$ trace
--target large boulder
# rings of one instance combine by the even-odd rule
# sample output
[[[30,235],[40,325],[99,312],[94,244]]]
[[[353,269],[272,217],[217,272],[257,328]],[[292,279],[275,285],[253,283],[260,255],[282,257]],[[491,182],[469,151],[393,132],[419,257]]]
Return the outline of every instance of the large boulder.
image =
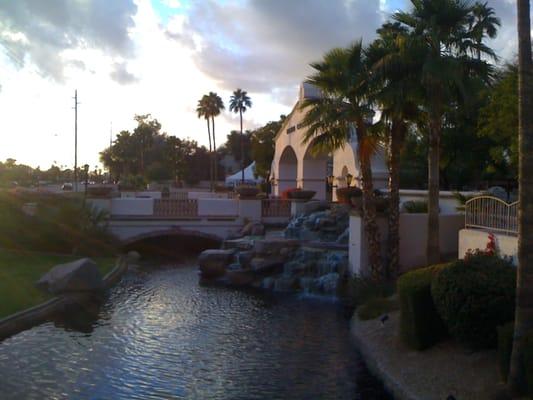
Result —
[[[256,222],[250,222],[244,226],[240,232],[241,235],[246,236],[264,236],[265,234],[265,228],[263,224]]]
[[[330,205],[328,201],[322,200],[313,200],[306,203],[305,202],[304,209],[304,214],[308,214],[319,211],[323,211],[329,209]]]
[[[244,269],[240,268],[236,268],[232,269],[227,269],[226,276],[230,284],[237,287],[250,286],[254,279],[254,274],[249,270]]]
[[[203,278],[217,278],[223,276],[226,271],[226,267],[233,261],[235,250],[231,249],[222,250],[216,249],[209,249],[211,250],[206,250],[201,253],[198,258],[198,265]]]
[[[284,276],[279,276],[281,277],[276,278],[274,282],[273,289],[274,291],[281,292],[286,292],[293,291],[297,289],[298,289],[298,281],[296,278]]]
[[[278,257],[266,258],[254,257],[250,263],[251,270],[257,273],[262,274],[273,273],[279,271],[283,268],[283,260]]]
[[[317,284],[321,292],[328,295],[336,295],[340,279],[340,275],[337,273],[329,273],[318,278]]]
[[[273,255],[279,255],[283,248],[293,248],[299,246],[299,241],[292,239],[285,239],[281,238],[279,239],[270,239],[256,240],[254,246],[254,250],[256,254],[264,256]]]
[[[36,282],[36,286],[41,289],[53,294],[59,294],[71,292],[77,292],[98,291],[104,289],[104,283],[100,272],[95,262],[87,257],[73,262],[57,265],[45,274]]]
[[[240,238],[236,239],[229,239],[224,241],[223,244],[223,248],[226,249],[249,250],[253,247],[253,240],[252,240],[248,238]]]

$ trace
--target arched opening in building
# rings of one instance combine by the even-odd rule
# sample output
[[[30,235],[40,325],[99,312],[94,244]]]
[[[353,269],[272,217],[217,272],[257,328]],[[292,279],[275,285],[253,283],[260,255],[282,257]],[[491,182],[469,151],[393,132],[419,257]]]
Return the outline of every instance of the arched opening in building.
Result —
[[[314,198],[320,200],[326,200],[327,196],[328,159],[330,159],[330,155],[326,153],[315,154],[311,153],[312,143],[307,147],[303,162],[301,183],[301,187],[306,190],[314,190],[316,193]]]
[[[287,146],[283,151],[279,160],[278,168],[277,189],[277,194],[281,195],[285,190],[297,187],[297,173],[298,163],[296,154],[291,146]]]

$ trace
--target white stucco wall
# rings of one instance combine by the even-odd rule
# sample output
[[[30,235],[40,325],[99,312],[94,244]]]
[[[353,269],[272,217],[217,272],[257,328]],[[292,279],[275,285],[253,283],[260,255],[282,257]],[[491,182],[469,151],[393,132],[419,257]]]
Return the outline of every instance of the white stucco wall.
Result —
[[[425,252],[427,236],[427,214],[413,214],[401,213],[400,218],[400,272],[402,273],[412,269],[426,266],[426,257]],[[368,275],[368,261],[366,239],[362,219],[359,215],[351,215],[350,220],[350,232],[349,251],[350,273],[355,274]],[[464,227],[464,217],[460,214],[440,215],[439,225],[441,257],[456,257],[458,253],[458,243],[459,231]],[[378,223],[380,230],[383,256],[385,256],[387,239],[387,227],[385,218],[379,218]]]
[[[227,199],[228,197],[227,193],[208,192],[202,191],[189,191],[187,194],[187,198],[190,199]]]
[[[487,244],[489,241],[489,231],[473,229],[462,229],[459,233],[458,248],[459,246],[459,258],[463,259],[467,251],[477,249],[482,250],[486,249]],[[504,234],[493,233],[495,238],[496,245],[496,249],[499,255],[503,256],[512,257],[514,265],[517,265],[518,237]]]

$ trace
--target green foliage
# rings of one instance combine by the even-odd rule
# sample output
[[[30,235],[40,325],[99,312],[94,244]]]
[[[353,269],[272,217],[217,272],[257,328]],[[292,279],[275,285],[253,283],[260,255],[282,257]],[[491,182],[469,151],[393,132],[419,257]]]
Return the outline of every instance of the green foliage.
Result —
[[[360,320],[368,320],[375,319],[389,312],[396,310],[397,306],[396,302],[391,299],[385,298],[376,297],[368,300],[368,301],[357,308],[357,315]]]
[[[461,343],[473,349],[495,347],[497,343],[497,327],[513,319],[514,315],[515,300],[516,270],[510,262],[497,257],[481,253],[477,253],[463,259],[455,261],[447,268],[440,272],[432,282],[431,292],[436,307],[450,334]]]
[[[501,326],[497,327],[497,335],[498,341],[497,345],[498,351],[498,359],[500,371],[502,377],[505,382],[508,376],[510,365],[511,356],[513,343],[514,325],[514,321]]]
[[[48,300],[51,296],[35,287],[35,282],[45,273],[55,265],[72,261],[80,258],[76,256],[66,255],[59,255],[30,252],[18,250],[10,250],[0,249],[0,319],[14,313],[33,306]],[[115,265],[115,257],[107,258],[94,258],[103,276],[110,271]]]
[[[119,182],[119,187],[121,191],[125,191],[132,190],[130,191],[142,190],[146,189],[146,182],[142,175],[124,175]]]
[[[420,201],[414,200],[410,200],[412,201],[407,201],[403,203],[403,208],[405,212],[410,213],[427,213],[428,211],[428,203],[427,201],[419,200]]]
[[[446,330],[434,304],[431,293],[431,282],[434,277],[447,268],[447,263],[437,265],[412,271],[405,274],[400,277],[397,282],[397,289],[399,297],[400,307],[400,334],[403,341],[412,348],[418,350],[423,350],[433,345],[446,335]]]
[[[339,294],[343,301],[347,306],[356,307],[364,304],[375,298],[386,298],[391,296],[394,292],[394,284],[390,282],[377,282],[369,278],[358,276],[354,276],[343,280],[339,290]]]
[[[279,121],[271,121],[264,126],[251,132],[251,159],[255,161],[255,173],[260,177],[268,180],[275,149],[274,138],[277,133],[281,128],[281,126],[285,118],[285,115],[281,115]]]
[[[89,255],[110,255],[115,254],[117,241],[107,230],[107,214],[103,211],[90,206],[90,203],[85,204],[81,197],[45,194],[1,192],[0,197],[0,242],[4,248],[42,251],[58,253]],[[34,215],[24,210],[26,204],[32,204],[35,211]]]

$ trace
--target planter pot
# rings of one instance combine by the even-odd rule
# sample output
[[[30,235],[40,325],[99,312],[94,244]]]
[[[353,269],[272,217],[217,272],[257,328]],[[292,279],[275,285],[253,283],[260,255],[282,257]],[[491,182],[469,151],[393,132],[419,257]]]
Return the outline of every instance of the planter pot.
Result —
[[[308,190],[299,190],[295,191],[292,191],[288,193],[288,195],[289,199],[298,200],[311,200],[316,193],[316,191]]]
[[[355,198],[359,197],[359,199],[362,195],[362,190],[356,187],[346,187],[344,188],[338,188],[336,191],[337,199],[339,203],[347,204],[351,204],[351,198]]]
[[[255,187],[248,187],[242,186],[237,188],[237,193],[239,194],[239,198],[242,199],[255,199],[257,195],[259,192],[259,188]]]

